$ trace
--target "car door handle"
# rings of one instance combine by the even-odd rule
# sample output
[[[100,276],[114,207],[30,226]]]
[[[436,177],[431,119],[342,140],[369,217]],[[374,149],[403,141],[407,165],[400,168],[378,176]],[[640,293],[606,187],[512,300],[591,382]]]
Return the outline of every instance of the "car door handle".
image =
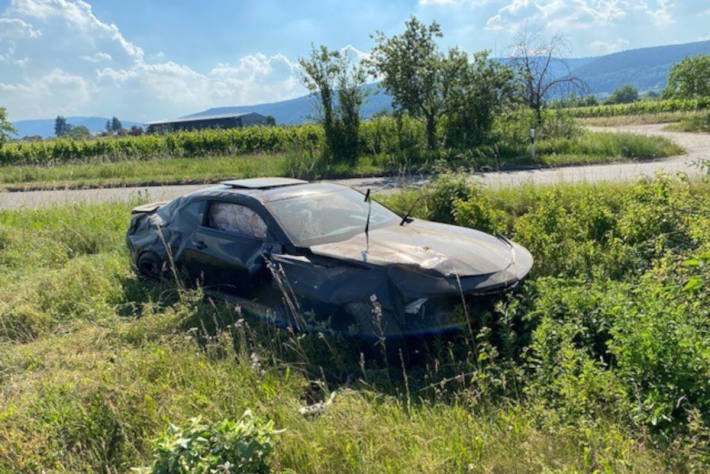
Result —
[[[207,246],[204,241],[198,240],[199,241],[194,241],[193,243],[196,249],[201,250],[202,250],[208,247]]]

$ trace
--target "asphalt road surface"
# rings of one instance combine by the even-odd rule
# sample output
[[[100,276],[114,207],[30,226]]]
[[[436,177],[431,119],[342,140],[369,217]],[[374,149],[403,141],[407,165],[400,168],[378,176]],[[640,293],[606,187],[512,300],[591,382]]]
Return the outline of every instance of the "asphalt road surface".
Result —
[[[691,176],[699,176],[703,171],[695,164],[702,160],[710,160],[710,134],[700,134],[662,131],[664,124],[592,128],[596,130],[626,132],[667,137],[685,148],[687,154],[653,161],[577,166],[557,168],[479,173],[470,175],[471,180],[493,188],[516,186],[524,184],[540,184],[582,182],[621,181],[633,180],[645,176],[652,176],[659,171],[670,173],[685,173]],[[126,201],[136,199],[145,199],[151,201],[165,201],[210,185],[175,185],[144,187],[109,188],[78,190],[55,190],[0,193],[0,209],[34,208],[80,202]],[[332,181],[362,190],[370,188],[377,193],[393,192],[406,187],[423,185],[428,181],[426,176],[413,177],[382,177],[346,179]]]

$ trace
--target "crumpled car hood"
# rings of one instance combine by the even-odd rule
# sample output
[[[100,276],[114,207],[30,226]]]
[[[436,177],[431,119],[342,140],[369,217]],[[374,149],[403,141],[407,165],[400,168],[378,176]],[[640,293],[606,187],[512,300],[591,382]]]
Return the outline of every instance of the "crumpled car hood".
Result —
[[[344,241],[311,246],[311,251],[316,255],[362,262],[378,265],[402,265],[419,267],[423,270],[433,271],[448,277],[456,275],[461,277],[491,274],[504,270],[514,263],[514,255],[511,245],[496,237],[476,230],[417,219],[407,224],[390,226],[370,231],[368,248],[364,232]]]

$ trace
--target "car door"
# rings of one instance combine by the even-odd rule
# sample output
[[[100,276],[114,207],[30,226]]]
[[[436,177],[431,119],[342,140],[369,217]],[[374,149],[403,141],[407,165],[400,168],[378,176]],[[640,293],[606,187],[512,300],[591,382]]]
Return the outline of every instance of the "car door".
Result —
[[[214,288],[239,294],[248,294],[264,273],[263,251],[271,246],[267,225],[259,214],[249,206],[233,202],[209,201],[202,224],[194,232],[183,253],[183,263],[192,278],[198,280],[207,288]]]

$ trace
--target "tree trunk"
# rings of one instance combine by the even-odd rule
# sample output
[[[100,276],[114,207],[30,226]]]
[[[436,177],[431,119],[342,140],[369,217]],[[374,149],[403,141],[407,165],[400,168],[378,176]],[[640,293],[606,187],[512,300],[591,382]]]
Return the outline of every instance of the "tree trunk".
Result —
[[[436,121],[435,116],[432,114],[426,116],[426,123],[427,145],[429,150],[432,151],[438,148],[436,133]]]

